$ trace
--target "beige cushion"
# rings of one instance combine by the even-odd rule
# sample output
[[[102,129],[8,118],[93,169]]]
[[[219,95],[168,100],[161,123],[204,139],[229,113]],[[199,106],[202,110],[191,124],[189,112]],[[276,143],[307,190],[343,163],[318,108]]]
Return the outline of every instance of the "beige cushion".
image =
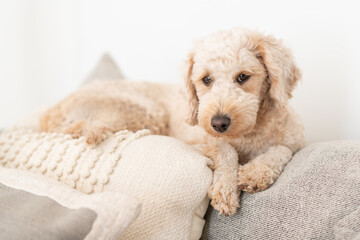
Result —
[[[149,131],[145,130],[134,133],[123,131],[117,133],[106,140],[96,147],[87,146],[84,138],[74,140],[70,136],[54,133],[36,133],[31,130],[15,129],[5,131],[0,137],[0,164],[9,168],[16,168],[39,173],[62,182],[84,193],[115,192],[124,193],[140,200],[142,204],[142,210],[139,216],[123,235],[122,239],[197,239],[201,236],[201,232],[204,222],[202,218],[205,213],[208,202],[206,194],[211,183],[212,175],[211,171],[207,166],[210,160],[201,155],[190,146],[180,141],[170,137],[149,135]],[[191,226],[192,222],[197,224],[195,228]]]
[[[15,169],[8,169],[0,167],[0,231],[1,239],[103,239],[118,239],[125,230],[134,220],[140,214],[140,203],[134,199],[119,193],[100,193],[89,195],[76,191],[61,183],[40,175]]]

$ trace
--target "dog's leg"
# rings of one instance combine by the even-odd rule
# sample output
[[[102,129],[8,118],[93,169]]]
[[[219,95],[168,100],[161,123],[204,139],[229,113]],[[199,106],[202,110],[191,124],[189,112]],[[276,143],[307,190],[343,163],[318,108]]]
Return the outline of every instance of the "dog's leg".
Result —
[[[89,144],[95,144],[95,145],[104,140],[110,134],[116,132],[109,126],[99,121],[92,121],[88,123],[85,129],[85,133],[84,134],[86,138],[86,142]]]
[[[238,166],[238,155],[236,151],[230,144],[226,143],[211,143],[204,145],[198,145],[198,149],[206,156],[212,160],[212,165],[209,165],[213,171],[213,181],[212,185],[208,191],[208,195],[211,200],[211,204],[215,209],[219,211],[219,214],[223,214],[227,216],[235,213],[237,208],[239,207],[239,191],[237,186]]]
[[[84,135],[84,126],[86,123],[86,121],[84,120],[80,120],[76,122],[75,123],[64,126],[61,128],[61,132],[66,133],[64,134],[69,134],[74,138],[79,138]]]
[[[283,170],[285,166],[292,157],[292,151],[287,147],[280,145],[269,147],[268,151],[254,158],[244,165],[239,166],[238,179],[238,183],[239,189],[245,191],[249,193],[254,193],[258,191],[262,191],[266,189],[276,180]]]
[[[112,128],[103,123],[99,121],[84,120],[80,120],[72,124],[66,125],[59,131],[61,132],[72,135],[73,138],[78,138],[82,136],[85,136],[87,144],[91,144],[96,145],[97,144],[103,140],[110,134],[114,132]]]

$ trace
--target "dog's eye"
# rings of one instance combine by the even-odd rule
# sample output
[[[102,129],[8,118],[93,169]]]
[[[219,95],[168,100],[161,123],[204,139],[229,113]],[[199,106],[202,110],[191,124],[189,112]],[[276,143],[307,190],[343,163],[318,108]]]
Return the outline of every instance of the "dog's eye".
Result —
[[[238,83],[242,83],[249,79],[250,77],[250,76],[245,74],[242,74],[238,75],[237,79],[236,79]]]
[[[208,86],[211,84],[212,80],[209,76],[205,76],[202,80],[205,85]]]

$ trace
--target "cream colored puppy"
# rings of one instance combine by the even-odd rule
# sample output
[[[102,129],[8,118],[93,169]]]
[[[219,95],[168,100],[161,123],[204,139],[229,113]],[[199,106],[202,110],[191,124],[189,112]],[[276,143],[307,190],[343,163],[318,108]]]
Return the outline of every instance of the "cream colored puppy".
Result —
[[[134,131],[145,128],[151,129],[153,133],[175,137],[195,146],[211,159],[214,173],[213,183],[208,192],[213,207],[225,215],[234,214],[239,206],[239,189],[251,193],[267,189],[278,177],[294,153],[304,146],[303,126],[299,118],[287,104],[291,93],[301,75],[289,50],[277,39],[257,32],[236,28],[231,30],[217,32],[196,42],[185,63],[185,90],[177,86],[153,83],[122,81],[95,82],[82,88],[46,112],[40,120],[40,129],[44,131],[69,133],[76,137],[85,136],[89,144],[95,144],[103,140],[107,135],[120,130],[127,129]]]

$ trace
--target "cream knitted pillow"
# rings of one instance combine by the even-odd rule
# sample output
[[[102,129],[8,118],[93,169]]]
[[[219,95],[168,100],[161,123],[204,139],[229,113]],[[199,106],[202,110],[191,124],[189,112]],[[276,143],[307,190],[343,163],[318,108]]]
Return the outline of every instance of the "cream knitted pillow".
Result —
[[[31,130],[20,129],[6,130],[0,137],[0,164],[6,167],[22,169],[42,174],[60,181],[84,193],[94,193],[106,191],[121,192],[139,199],[142,203],[142,209],[140,215],[135,221],[125,232],[122,239],[200,239],[203,223],[202,217],[205,213],[207,204],[206,192],[211,183],[212,175],[211,171],[207,166],[210,160],[206,158],[181,141],[169,137],[150,135],[149,131],[144,130],[133,133],[126,131],[122,131],[113,135],[96,147],[89,146],[85,143],[84,138],[74,139],[67,135],[52,133],[38,133]],[[195,228],[190,226],[192,222],[197,224]]]

